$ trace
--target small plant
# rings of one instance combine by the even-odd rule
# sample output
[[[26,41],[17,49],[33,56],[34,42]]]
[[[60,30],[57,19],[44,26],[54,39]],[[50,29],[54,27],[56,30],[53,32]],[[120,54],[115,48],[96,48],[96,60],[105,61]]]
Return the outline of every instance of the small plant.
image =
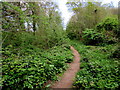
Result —
[[[107,45],[103,47],[104,46],[87,46],[83,44],[76,42],[71,42],[71,43],[76,49],[77,50],[79,51],[81,58],[80,70],[77,74],[76,76],[76,80],[73,85],[73,87],[83,89],[118,89],[120,85],[120,75],[119,77],[120,71],[119,69],[120,63],[119,61],[112,58],[108,58],[111,54],[116,47],[116,45]]]
[[[44,51],[38,48],[33,47],[31,46],[27,46],[30,48],[26,48],[26,50],[23,49],[23,50],[18,51],[18,54],[15,53],[15,54],[11,51],[11,47],[13,50],[13,48],[11,45],[3,49],[2,54],[3,54],[3,58],[2,63],[3,61],[2,70],[3,68],[2,77],[3,77],[2,80],[3,81],[2,84],[3,89],[17,89],[15,88],[24,89],[38,89],[43,88],[44,84],[45,83],[49,80],[57,80],[57,75],[58,73],[62,73],[67,67],[67,64],[65,63],[72,62],[73,58],[73,56],[71,50],[67,47],[69,47],[68,45],[56,46],[50,49]]]

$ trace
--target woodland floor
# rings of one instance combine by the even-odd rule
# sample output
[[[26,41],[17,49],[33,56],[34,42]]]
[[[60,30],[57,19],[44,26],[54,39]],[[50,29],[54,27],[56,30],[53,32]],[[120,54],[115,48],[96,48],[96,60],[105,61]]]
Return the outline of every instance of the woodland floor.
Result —
[[[76,74],[80,68],[80,56],[77,50],[73,49],[75,48],[71,46],[70,49],[72,50],[74,57],[74,61],[73,62],[69,64],[69,68],[66,70],[62,76],[60,81],[56,81],[51,87],[52,88],[72,88],[72,85],[74,81]]]

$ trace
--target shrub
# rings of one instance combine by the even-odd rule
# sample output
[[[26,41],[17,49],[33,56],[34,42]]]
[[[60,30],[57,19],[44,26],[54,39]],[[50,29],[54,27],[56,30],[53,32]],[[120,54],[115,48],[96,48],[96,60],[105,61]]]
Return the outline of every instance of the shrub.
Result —
[[[83,42],[88,45],[99,45],[104,42],[104,35],[95,31],[96,30],[90,29],[85,29],[83,32],[83,36],[81,37],[85,40]]]
[[[85,44],[90,45],[100,45],[109,44],[113,44],[117,42],[118,42],[119,35],[118,37],[119,33],[118,24],[118,19],[110,17],[108,17],[104,19],[101,23],[97,24],[95,29],[86,29],[83,31],[83,35],[82,36],[84,40],[83,41]]]
[[[33,45],[33,42],[36,38],[32,33],[28,32],[20,31],[22,32],[13,32],[15,33],[11,32],[4,32],[3,30],[2,35],[4,40],[5,39],[3,42],[3,45],[1,46],[6,47],[9,45],[11,45],[16,48],[20,47],[24,47],[24,48],[30,45]]]
[[[96,27],[97,31],[102,33],[105,37],[105,42],[109,44],[112,44],[118,42],[119,35],[120,31],[118,28],[118,19],[116,18],[110,17],[105,18],[101,23],[100,23],[96,25]]]
[[[113,31],[117,30],[118,28],[118,19],[116,18],[110,17],[108,17],[104,19],[101,23],[97,24],[96,28],[99,30]]]

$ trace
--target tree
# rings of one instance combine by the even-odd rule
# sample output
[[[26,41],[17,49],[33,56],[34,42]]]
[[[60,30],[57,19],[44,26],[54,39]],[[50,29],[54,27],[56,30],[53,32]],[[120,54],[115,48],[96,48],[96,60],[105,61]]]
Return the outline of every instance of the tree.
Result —
[[[90,29],[93,28],[107,16],[108,16],[108,12],[107,10],[109,9],[105,9],[107,8],[103,6],[102,7],[101,2],[84,2],[78,3],[80,2],[76,2],[72,3],[68,3],[68,4],[70,7],[71,9],[71,6],[74,13],[74,15],[71,19],[67,27],[68,36],[72,38],[74,38],[75,36],[75,38],[80,40],[82,35],[82,33],[86,28]]]
[[[63,36],[62,31],[63,33],[63,28],[61,22],[62,22],[60,16],[59,12],[57,11],[58,7],[55,3],[51,2],[47,2],[43,0],[42,2],[17,2],[15,3],[3,2],[3,9],[2,7],[3,13],[3,27],[4,33],[3,35],[4,39],[7,35],[8,37],[5,39],[9,40],[4,43],[5,45],[9,45],[8,42],[11,41],[13,41],[9,44],[14,44],[16,47],[21,45],[22,43],[22,47],[27,44],[23,44],[29,41],[26,40],[28,40],[33,43],[32,44],[37,46],[41,48],[49,48],[55,45],[60,41]],[[30,34],[34,39],[34,41],[32,41],[33,39],[30,39],[29,35]],[[27,34],[28,32],[29,34]],[[34,36],[32,36],[33,34]],[[8,32],[5,32],[6,31]]]

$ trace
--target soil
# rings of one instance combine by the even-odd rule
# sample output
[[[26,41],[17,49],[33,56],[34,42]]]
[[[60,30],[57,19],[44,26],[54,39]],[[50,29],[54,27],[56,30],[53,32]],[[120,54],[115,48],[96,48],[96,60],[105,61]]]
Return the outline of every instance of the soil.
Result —
[[[52,88],[72,88],[72,85],[75,79],[76,74],[80,68],[80,56],[77,50],[73,49],[75,48],[71,46],[70,49],[72,50],[74,57],[74,61],[73,62],[69,64],[69,67],[65,72],[61,78],[61,80],[60,81],[56,81],[51,87]]]

